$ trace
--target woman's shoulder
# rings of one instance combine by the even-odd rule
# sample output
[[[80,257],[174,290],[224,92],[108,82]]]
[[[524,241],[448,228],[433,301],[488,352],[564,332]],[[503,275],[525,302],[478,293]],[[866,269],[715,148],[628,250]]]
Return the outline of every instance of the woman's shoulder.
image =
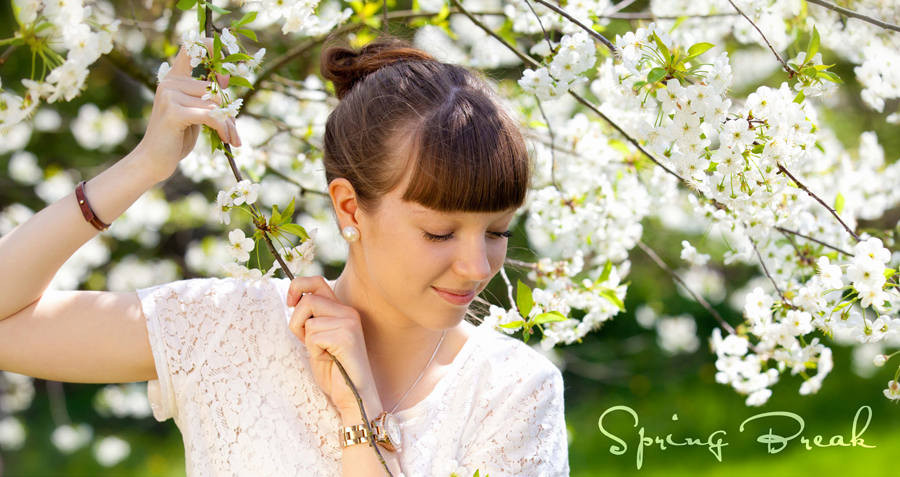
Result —
[[[476,339],[475,351],[481,355],[472,362],[484,372],[494,377],[501,377],[520,378],[524,374],[548,378],[554,374],[561,374],[560,370],[548,357],[531,345],[517,338],[495,328],[483,322],[474,328],[472,338]],[[529,340],[539,346],[537,341]]]

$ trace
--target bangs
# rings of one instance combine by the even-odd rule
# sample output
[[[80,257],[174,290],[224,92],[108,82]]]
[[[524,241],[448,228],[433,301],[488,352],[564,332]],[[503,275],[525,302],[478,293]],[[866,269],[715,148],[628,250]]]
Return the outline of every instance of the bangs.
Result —
[[[406,145],[410,155],[401,174],[409,179],[401,200],[417,203],[427,208],[441,212],[502,212],[524,205],[532,175],[531,164],[523,138],[516,122],[501,108],[484,94],[455,88],[440,107],[415,122]]]

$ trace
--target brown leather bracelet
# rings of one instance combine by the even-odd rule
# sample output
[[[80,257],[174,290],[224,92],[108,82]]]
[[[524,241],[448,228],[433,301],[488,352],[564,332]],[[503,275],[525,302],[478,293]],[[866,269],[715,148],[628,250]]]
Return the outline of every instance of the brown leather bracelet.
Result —
[[[109,228],[111,225],[103,223],[99,218],[97,218],[90,206],[84,192],[84,185],[87,181],[82,181],[77,184],[75,191],[76,193],[76,198],[86,221],[90,223],[98,230],[102,232]]]

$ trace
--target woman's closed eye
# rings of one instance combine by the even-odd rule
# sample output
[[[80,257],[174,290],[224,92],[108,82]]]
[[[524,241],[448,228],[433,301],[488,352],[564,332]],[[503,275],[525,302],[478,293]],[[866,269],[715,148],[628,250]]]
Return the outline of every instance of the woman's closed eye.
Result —
[[[434,242],[440,242],[448,240],[453,237],[453,233],[446,235],[441,236],[439,235],[434,235],[423,231],[423,236],[428,240]],[[487,232],[498,237],[510,238],[514,236],[509,230],[502,232]]]

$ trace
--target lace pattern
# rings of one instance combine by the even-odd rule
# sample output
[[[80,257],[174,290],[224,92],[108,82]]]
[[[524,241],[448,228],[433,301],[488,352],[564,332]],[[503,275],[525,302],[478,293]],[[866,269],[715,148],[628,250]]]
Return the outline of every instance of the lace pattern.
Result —
[[[313,380],[307,347],[287,328],[292,309],[285,306],[288,278],[250,284],[234,279],[203,278],[178,281],[137,290],[145,316],[158,379],[148,382],[148,397],[157,421],[173,418],[183,435],[187,475],[270,475],[341,476],[341,452],[337,436],[342,417]],[[469,477],[477,468],[493,477],[569,475],[562,375],[556,366],[526,344],[491,328],[479,326],[427,398],[413,406],[396,413],[404,435],[399,459],[405,477],[432,476],[448,477],[451,471]]]

